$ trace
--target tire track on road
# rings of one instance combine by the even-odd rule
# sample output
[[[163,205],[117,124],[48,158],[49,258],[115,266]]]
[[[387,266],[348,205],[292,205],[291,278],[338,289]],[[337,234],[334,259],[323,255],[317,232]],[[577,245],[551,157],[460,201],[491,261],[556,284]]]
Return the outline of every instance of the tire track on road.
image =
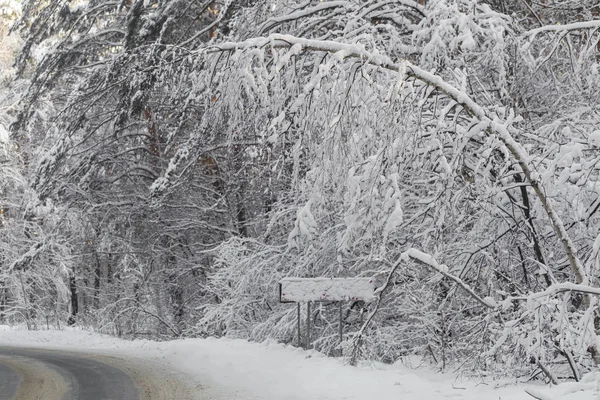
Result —
[[[4,376],[0,381],[0,400],[174,400],[199,400],[208,398],[200,386],[193,387],[180,372],[166,369],[147,360],[113,355],[85,353],[55,350],[9,347],[0,347],[0,373]]]
[[[17,379],[16,384],[11,385],[17,389],[0,395],[0,399],[5,400],[45,400],[62,399],[69,389],[68,385],[59,372],[47,367],[45,363],[26,357],[14,355],[0,355],[0,363],[12,370],[14,374],[10,374],[9,379]],[[8,383],[7,386],[12,387]]]

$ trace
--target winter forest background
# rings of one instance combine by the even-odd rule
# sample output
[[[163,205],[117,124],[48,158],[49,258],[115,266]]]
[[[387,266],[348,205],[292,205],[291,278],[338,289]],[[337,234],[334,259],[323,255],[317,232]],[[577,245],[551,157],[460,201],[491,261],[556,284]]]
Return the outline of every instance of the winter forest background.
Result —
[[[345,353],[352,358],[392,362],[417,356],[442,369],[538,377],[545,380],[576,379],[600,362],[598,295],[600,291],[600,6],[596,0],[323,0],[86,0],[0,0],[0,323],[25,324],[33,330],[47,323],[73,323],[120,335],[163,337],[224,335],[260,341],[269,338],[296,345],[296,308],[278,301],[277,282],[283,277],[376,277],[380,288],[374,302],[344,305]],[[313,309],[315,348],[332,355],[337,347],[337,305],[319,304]]]

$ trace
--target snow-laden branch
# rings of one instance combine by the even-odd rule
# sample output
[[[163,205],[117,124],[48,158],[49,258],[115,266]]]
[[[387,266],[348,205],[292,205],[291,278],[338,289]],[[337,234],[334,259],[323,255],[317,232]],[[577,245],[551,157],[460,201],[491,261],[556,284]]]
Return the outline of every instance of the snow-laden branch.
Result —
[[[413,248],[412,248],[401,254],[401,260],[407,261],[410,259],[428,267],[433,270],[440,273],[453,281],[473,298],[485,307],[490,308],[496,308],[496,302],[490,297],[482,298],[466,283],[461,279],[449,273],[448,267],[442,264],[438,264],[434,257],[430,255]]]
[[[398,66],[388,57],[367,51],[363,45],[343,43],[329,40],[320,40],[303,38],[285,34],[272,34],[265,37],[258,37],[239,42],[226,42],[208,47],[198,52],[211,53],[229,51],[236,51],[269,46],[276,48],[289,48],[296,45],[301,47],[302,50],[324,51],[331,53],[344,52],[339,54],[339,58],[346,58],[351,57],[364,59],[370,64],[384,68],[398,71]]]
[[[411,248],[401,254],[401,260],[405,261],[412,260],[420,264],[424,265],[448,278],[453,281],[461,288],[465,291],[474,299],[486,307],[491,308],[496,308],[498,304],[490,297],[481,298],[470,286],[457,276],[450,274],[447,266],[437,262],[434,257],[430,255],[413,248]],[[593,287],[588,285],[577,284],[569,282],[563,282],[565,283],[553,284],[543,291],[530,294],[526,296],[513,296],[506,300],[533,300],[554,295],[561,292],[572,291],[592,295],[596,295],[600,296],[600,288]]]
[[[344,12],[344,9],[350,10],[354,8],[360,12],[364,6],[357,8],[355,4],[347,1],[340,1],[336,0],[320,3],[313,7],[303,9],[284,15],[272,17],[266,20],[258,30],[261,34],[266,33],[281,24],[288,22],[305,18],[320,12],[329,11],[336,13]],[[383,0],[370,5],[357,18],[363,18],[370,13],[387,5],[396,5],[403,6],[415,11],[425,18],[427,14],[424,6],[415,1],[409,0]]]
[[[18,258],[12,262],[8,268],[8,272],[9,271],[24,269],[29,265],[31,261],[41,253],[45,248],[45,243],[40,242],[36,242],[24,253]]]
[[[379,9],[386,5],[398,5],[407,7],[415,10],[424,17],[427,17],[427,13],[424,6],[415,1],[409,0],[384,0],[370,5],[362,15],[362,16],[366,15],[372,11]]]
[[[347,1],[330,1],[326,2],[320,3],[314,7],[309,8],[290,13],[282,16],[272,17],[266,20],[259,29],[260,34],[266,32],[283,23],[307,17],[320,12],[340,8],[349,8],[353,6],[353,4]]]
[[[524,33],[525,36],[534,36],[542,32],[557,32],[577,30],[588,29],[595,29],[600,28],[600,20],[593,20],[591,21],[586,21],[568,24],[563,25],[559,24],[555,25],[549,25],[534,29],[531,30]]]
[[[513,137],[509,131],[509,123],[502,124],[497,119],[489,117],[483,108],[478,104],[465,92],[444,81],[441,77],[427,71],[405,60],[394,62],[390,58],[375,51],[368,51],[362,44],[349,44],[332,41],[301,38],[290,35],[274,34],[267,37],[259,37],[240,42],[229,42],[199,50],[200,52],[209,53],[228,51],[235,51],[270,46],[276,48],[293,48],[295,55],[307,50],[333,53],[335,57],[341,60],[348,58],[357,58],[368,64],[399,73],[422,81],[438,89],[464,108],[471,115],[478,120],[488,134],[497,136],[517,161],[542,204],[553,226],[556,235],[560,239],[578,284],[587,284],[588,280],[583,266],[578,258],[576,249],[565,228],[564,224],[547,197],[535,168],[530,162],[529,154]]]
[[[412,260],[424,265],[448,278],[453,281],[473,298],[486,307],[491,308],[496,308],[497,304],[495,300],[490,297],[481,298],[470,286],[458,277],[451,274],[447,266],[437,262],[434,257],[430,255],[413,248],[411,248],[401,254],[401,260],[405,261]],[[588,285],[577,284],[569,282],[563,282],[565,283],[553,284],[543,291],[530,294],[526,296],[514,296],[509,298],[509,300],[532,300],[550,296],[560,292],[571,291],[592,295],[596,295],[600,296],[600,288],[593,287]]]
[[[600,296],[600,288],[593,287],[588,285],[575,284],[570,282],[566,282],[562,283],[554,284],[540,292],[537,292],[524,297],[511,297],[511,299],[518,300],[531,300],[553,295],[560,292],[573,291],[592,295],[596,295]]]
[[[352,352],[350,358],[350,364],[355,366],[359,356],[363,342],[363,338],[366,330],[379,310],[383,300],[383,295],[390,285],[393,276],[401,264],[410,260],[414,261],[429,268],[434,271],[453,281],[471,297],[485,307],[492,310],[498,311],[502,311],[502,305],[498,303],[491,297],[482,297],[475,292],[468,284],[458,277],[450,273],[449,269],[446,265],[438,263],[436,259],[432,256],[413,248],[403,252],[388,273],[385,283],[375,291],[376,301],[374,309],[370,312],[366,320],[358,331],[354,335]],[[574,291],[590,295],[596,295],[600,296],[600,288],[566,282],[559,284],[555,284],[547,288],[546,290],[521,297],[516,296],[507,298],[505,301],[521,300],[533,300],[549,296],[566,291]],[[543,369],[547,376],[553,379],[552,373],[538,360],[536,360],[539,367]]]

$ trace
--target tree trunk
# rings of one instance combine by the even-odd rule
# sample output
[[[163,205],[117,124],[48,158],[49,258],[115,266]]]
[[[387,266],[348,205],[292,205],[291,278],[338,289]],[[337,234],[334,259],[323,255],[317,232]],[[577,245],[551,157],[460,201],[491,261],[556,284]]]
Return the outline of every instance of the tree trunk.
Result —
[[[71,315],[69,316],[68,323],[70,325],[76,324],[76,319],[78,312],[79,307],[78,300],[78,295],[75,274],[74,270],[69,277],[69,286],[71,297]]]
[[[93,308],[97,311],[100,307],[100,296],[101,274],[101,264],[99,256],[97,252],[95,252],[96,264],[94,278],[94,295]]]

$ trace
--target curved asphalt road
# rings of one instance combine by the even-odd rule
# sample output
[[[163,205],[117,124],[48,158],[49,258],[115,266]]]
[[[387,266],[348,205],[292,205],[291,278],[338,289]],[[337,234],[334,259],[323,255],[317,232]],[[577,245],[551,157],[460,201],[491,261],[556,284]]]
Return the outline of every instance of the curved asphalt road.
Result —
[[[18,373],[10,367],[2,363],[2,358],[0,358],[0,400],[9,399],[13,399],[16,392],[17,388],[20,383],[21,379]]]
[[[123,359],[123,370],[118,364],[117,359],[113,358],[53,350],[28,349],[5,347],[0,347],[0,400],[133,400],[163,398],[168,399],[162,395],[156,396],[156,391],[144,384],[139,375],[143,373],[143,369],[135,370]],[[154,381],[156,386],[163,385],[160,379],[153,377],[145,380]],[[183,400],[188,395],[180,395],[176,398]],[[142,381],[142,385],[137,385],[132,376],[138,381]],[[154,391],[155,395],[147,394]]]

